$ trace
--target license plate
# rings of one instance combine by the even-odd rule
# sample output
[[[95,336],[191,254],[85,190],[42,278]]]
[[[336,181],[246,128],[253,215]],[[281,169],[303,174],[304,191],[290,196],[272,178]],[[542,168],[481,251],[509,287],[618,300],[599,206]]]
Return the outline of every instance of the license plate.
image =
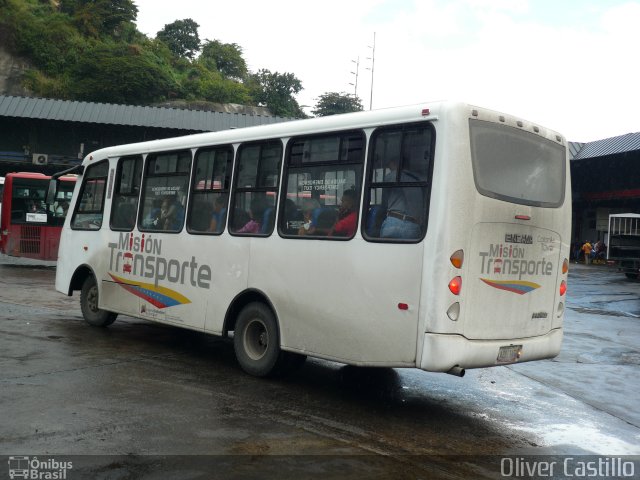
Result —
[[[500,347],[497,358],[497,363],[512,363],[517,361],[520,357],[522,353],[522,345],[511,345]]]

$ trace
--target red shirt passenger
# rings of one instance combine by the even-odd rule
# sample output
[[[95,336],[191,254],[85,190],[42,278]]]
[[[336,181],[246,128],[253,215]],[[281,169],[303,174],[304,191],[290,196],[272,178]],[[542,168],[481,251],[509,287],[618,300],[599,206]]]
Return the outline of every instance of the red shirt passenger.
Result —
[[[336,222],[329,235],[332,236],[351,237],[354,235],[357,228],[357,212],[358,196],[356,190],[352,189],[344,191],[339,212],[339,220]]]

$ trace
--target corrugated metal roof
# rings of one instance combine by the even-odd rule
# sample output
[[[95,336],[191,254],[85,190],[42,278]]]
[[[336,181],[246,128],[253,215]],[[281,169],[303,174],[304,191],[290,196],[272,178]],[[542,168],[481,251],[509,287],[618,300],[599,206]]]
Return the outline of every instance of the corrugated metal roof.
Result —
[[[582,144],[582,147],[573,152],[573,148],[570,142],[571,159],[577,160],[600,157],[634,151],[640,150],[640,132],[637,133],[631,133],[619,136]],[[575,142],[574,145],[581,145]]]
[[[135,126],[200,131],[213,131],[275,123],[292,120],[294,118],[237,113],[217,112],[159,107],[108,104],[40,98],[21,97],[0,95],[0,116],[89,123]]]
[[[568,142],[569,151],[570,159],[573,159],[583,147],[586,144],[582,142]]]

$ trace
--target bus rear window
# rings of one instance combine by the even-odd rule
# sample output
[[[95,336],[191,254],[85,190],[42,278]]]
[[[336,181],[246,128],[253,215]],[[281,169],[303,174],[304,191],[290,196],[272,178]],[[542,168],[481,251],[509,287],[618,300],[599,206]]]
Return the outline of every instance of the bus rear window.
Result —
[[[513,203],[544,207],[557,207],[563,204],[565,191],[565,147],[543,137],[508,126],[470,119],[470,140],[474,177],[477,189],[483,195]]]

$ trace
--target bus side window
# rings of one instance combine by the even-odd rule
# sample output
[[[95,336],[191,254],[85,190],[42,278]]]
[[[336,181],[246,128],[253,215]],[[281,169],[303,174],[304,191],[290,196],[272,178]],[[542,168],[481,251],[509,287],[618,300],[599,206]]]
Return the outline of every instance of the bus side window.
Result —
[[[418,241],[426,234],[430,179],[432,165],[433,129],[430,124],[415,124],[395,127],[384,127],[375,131],[371,139],[370,158],[368,169],[368,188],[366,196],[368,207],[363,219],[363,231],[367,240]]]
[[[201,149],[196,153],[191,191],[190,209],[187,221],[187,228],[190,233],[198,233],[219,234],[223,232],[226,223],[233,157],[233,149],[230,145],[208,149]]]
[[[365,137],[361,131],[345,131],[328,134],[294,138],[288,145],[286,159],[286,171],[283,188],[287,193],[283,203],[285,214],[280,216],[279,229],[281,236],[295,238],[336,238],[349,239],[353,237],[357,229],[364,154]]]
[[[149,154],[145,162],[140,214],[138,218],[138,226],[141,231],[177,233],[181,231],[185,221],[185,207],[191,167],[191,151],[186,151],[170,152]]]
[[[135,225],[141,181],[142,167],[142,156],[121,158],[118,163],[117,178],[111,213],[111,223],[110,225],[113,230],[119,230],[132,231]]]
[[[102,227],[104,208],[104,201],[109,165],[106,160],[88,167],[83,176],[83,182],[79,197],[74,214],[71,221],[71,228],[83,230],[98,230]]]
[[[272,233],[275,219],[275,208],[279,182],[282,153],[282,145],[281,140],[246,144],[240,146],[238,150],[233,195],[231,206],[230,230],[232,234],[268,236]]]

